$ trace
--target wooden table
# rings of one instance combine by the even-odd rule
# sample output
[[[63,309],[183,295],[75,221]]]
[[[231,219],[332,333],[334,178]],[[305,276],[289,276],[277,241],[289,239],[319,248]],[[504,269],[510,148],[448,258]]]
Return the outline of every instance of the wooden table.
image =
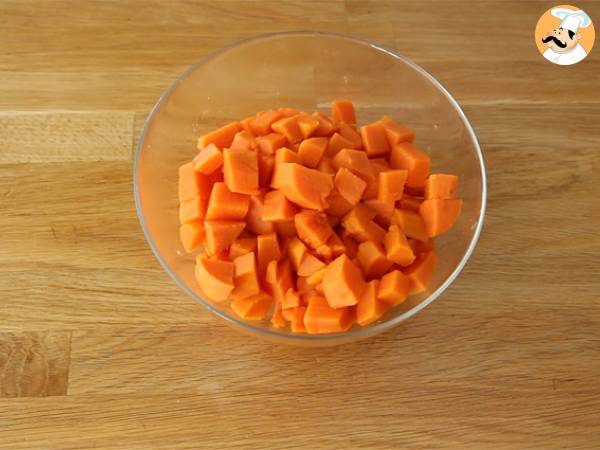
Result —
[[[578,66],[560,68],[545,61],[534,48],[533,29],[538,18],[553,2],[529,1],[421,1],[376,3],[360,0],[308,2],[62,1],[1,0],[0,5],[0,302],[0,449],[176,449],[406,448],[591,449],[600,447],[600,239],[599,235],[600,45]],[[137,222],[132,195],[132,155],[143,121],[156,99],[182,70],[207,53],[247,36],[280,30],[309,28],[347,33],[375,40],[408,55],[442,82],[458,99],[475,127],[487,159],[489,179],[489,208],[482,238],[465,271],[442,298],[406,324],[375,339],[338,348],[316,349],[287,348],[251,339],[224,326],[175,286],[151,254]],[[580,0],[576,2],[600,24],[600,3]]]

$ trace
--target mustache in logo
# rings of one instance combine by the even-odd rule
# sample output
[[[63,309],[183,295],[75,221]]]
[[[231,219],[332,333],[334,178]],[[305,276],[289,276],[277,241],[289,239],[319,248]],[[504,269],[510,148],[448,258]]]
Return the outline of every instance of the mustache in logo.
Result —
[[[548,36],[544,38],[542,38],[542,42],[545,43],[549,43],[547,42],[553,41],[557,46],[561,48],[565,48],[567,44],[562,42],[557,38],[554,36]]]

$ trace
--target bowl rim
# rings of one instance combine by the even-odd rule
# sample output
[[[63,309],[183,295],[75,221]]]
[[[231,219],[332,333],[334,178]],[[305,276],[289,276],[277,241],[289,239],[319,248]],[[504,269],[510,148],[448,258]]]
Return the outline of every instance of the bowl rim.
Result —
[[[404,55],[368,40],[339,33],[310,30],[295,30],[262,34],[239,40],[211,53],[184,70],[170,86],[163,92],[154,105],[144,123],[142,132],[135,150],[133,169],[134,198],[138,219],[145,237],[159,263],[180,288],[212,313],[233,325],[280,340],[290,340],[298,342],[323,342],[346,341],[365,338],[390,329],[412,317],[436,300],[455,280],[462,271],[475,249],[483,227],[487,203],[487,177],[484,156],[474,130],[466,115],[456,100],[442,84],[414,61]],[[229,50],[255,42],[272,38],[292,36],[320,36],[337,38],[368,46],[378,51],[400,60],[425,77],[447,98],[462,120],[474,145],[479,162],[482,182],[481,205],[476,229],[465,253],[456,267],[441,285],[418,305],[390,320],[353,331],[333,334],[317,335],[283,333],[240,320],[216,308],[208,301],[199,296],[187,286],[173,271],[159,252],[146,226],[142,210],[140,193],[138,189],[138,176],[139,162],[143,146],[156,113],[179,85],[183,81],[194,71]]]

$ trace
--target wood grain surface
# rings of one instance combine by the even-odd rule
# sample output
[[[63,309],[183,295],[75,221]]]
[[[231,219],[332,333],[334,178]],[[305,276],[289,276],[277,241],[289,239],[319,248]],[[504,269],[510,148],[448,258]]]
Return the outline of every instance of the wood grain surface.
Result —
[[[215,1],[124,1],[0,0],[0,267],[0,449],[345,449],[352,448],[595,449],[600,447],[600,120],[600,43],[582,63],[568,68],[550,65],[538,53],[532,38],[536,21],[552,1]],[[439,79],[460,102],[475,127],[486,156],[489,179],[489,207],[481,242],[464,272],[443,297],[407,323],[374,339],[337,348],[315,349],[287,348],[248,338],[222,325],[174,285],[151,254],[136,219],[132,194],[132,155],[143,121],[156,99],[181,71],[206,54],[250,35],[290,29],[330,30],[368,38],[406,54]],[[576,3],[600,23],[600,3],[580,0]]]

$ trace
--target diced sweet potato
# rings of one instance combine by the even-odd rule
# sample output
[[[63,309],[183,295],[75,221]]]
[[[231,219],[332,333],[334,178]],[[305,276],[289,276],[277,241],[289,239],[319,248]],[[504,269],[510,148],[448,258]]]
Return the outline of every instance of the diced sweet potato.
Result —
[[[392,261],[388,260],[384,251],[380,245],[370,241],[359,244],[357,258],[363,270],[364,275],[367,280],[377,279],[381,277],[389,270],[392,265]]]
[[[281,178],[278,174],[278,168],[280,164],[287,163],[296,163],[300,164],[300,160],[296,152],[286,147],[282,147],[277,150],[275,156],[275,164],[272,177],[271,184],[271,188],[275,189],[279,188]]]
[[[364,147],[368,156],[373,157],[381,155],[387,155],[390,151],[390,147],[386,135],[386,130],[380,123],[376,122],[361,127],[361,135]]]
[[[256,150],[257,146],[256,140],[252,134],[244,130],[237,132],[230,146],[229,147],[230,149],[252,151]]]
[[[232,242],[236,240],[246,225],[244,221],[220,220],[208,220],[204,222],[205,238],[205,247],[207,252],[211,255],[213,255],[228,249]]]
[[[319,121],[319,125],[312,135],[317,136],[323,136],[328,137],[332,135],[336,131],[336,127],[330,118],[324,114],[320,112],[316,112],[311,115]]]
[[[332,308],[338,308],[355,305],[362,294],[365,287],[365,282],[362,274],[359,268],[345,255],[341,255],[327,266],[325,275],[323,281],[323,288],[327,301]]]
[[[341,99],[332,102],[332,118],[334,122],[343,122],[347,124],[356,124],[356,115],[353,103],[349,100]]]
[[[208,175],[213,173],[223,165],[223,156],[221,151],[215,144],[209,144],[208,146],[202,149],[194,159],[194,170],[203,174]]]
[[[414,131],[410,128],[401,125],[397,123],[387,116],[385,116],[379,121],[385,129],[386,135],[391,149],[395,145],[401,142],[413,142],[415,135]]]
[[[378,299],[392,306],[398,305],[405,301],[408,295],[411,282],[410,279],[399,270],[394,270],[386,274],[381,278],[378,289],[377,296]]]
[[[376,178],[368,158],[365,152],[361,150],[346,149],[346,148],[339,151],[332,159],[332,164],[336,170],[343,168],[348,169],[361,178],[367,183],[367,189],[369,185],[375,182]]]
[[[294,220],[285,221],[275,222],[275,229],[278,234],[283,237],[296,237],[296,232]]]
[[[248,238],[241,238],[237,239],[230,244],[229,255],[229,260],[233,261],[234,259],[247,253],[256,251],[256,237],[250,237]]]
[[[398,225],[401,231],[408,237],[420,240],[421,241],[426,242],[428,238],[424,223],[422,218],[419,214],[412,211],[400,209],[396,209],[392,217],[392,223]]]
[[[364,200],[363,203],[371,209],[376,212],[376,217],[375,215],[374,221],[381,226],[385,228],[389,227],[395,209],[394,206],[394,202],[382,201],[375,199]]]
[[[310,115],[306,114],[300,114],[298,121],[298,125],[300,129],[303,139],[307,139],[310,138],[319,126],[320,122],[314,117]]]
[[[320,260],[311,254],[306,252],[303,257],[297,272],[299,276],[309,277],[321,270],[325,268],[325,264]]]
[[[325,244],[333,232],[333,231],[324,214],[309,210],[304,210],[294,216],[294,219],[298,237],[307,245],[314,249]]]
[[[377,298],[378,287],[379,285],[379,280],[371,280],[367,285],[356,307],[356,320],[359,325],[366,326],[371,324],[379,319],[384,314],[388,307],[388,305]]]
[[[363,145],[362,139],[361,135],[357,132],[353,126],[342,122],[338,124],[339,128],[339,134],[351,143],[351,146],[345,148],[361,149]]]
[[[234,288],[230,296],[235,299],[250,297],[260,293],[260,288],[257,271],[255,256],[254,252],[250,252],[237,257],[233,260],[234,266]]]
[[[373,241],[377,243],[382,243],[385,235],[385,230],[381,227],[373,222],[373,218],[375,217],[375,212],[360,202],[357,206],[352,209],[349,213],[344,216],[341,223],[349,234],[354,238],[360,242]]]
[[[321,295],[311,295],[308,304],[304,317],[304,324],[309,334],[323,334],[341,332],[348,330],[352,324],[352,318],[350,313],[350,309],[346,307],[342,307],[335,309],[331,307],[326,299]]]
[[[405,193],[400,201],[399,206],[400,204],[400,209],[408,210],[416,212],[418,212],[422,199],[417,198],[411,195]]]
[[[326,156],[333,157],[340,151],[343,149],[348,148],[353,149],[353,142],[339,134],[340,133],[334,132],[329,138],[328,145],[325,154]]]
[[[397,225],[391,225],[384,239],[384,241],[387,259],[402,266],[409,266],[415,259],[415,255],[404,234]]]
[[[313,169],[317,167],[328,145],[328,139],[325,137],[315,137],[313,138],[305,139],[300,144],[298,152],[298,156],[302,164]]]
[[[196,257],[195,273],[195,277],[203,293],[210,299],[214,301],[220,302],[228,299],[230,294],[234,287],[233,276],[234,278],[234,263],[215,259],[210,259],[204,256],[200,255]]]
[[[297,333],[306,332],[306,328],[304,324],[304,318],[306,311],[306,307],[302,306],[298,306],[292,309],[291,308],[290,326],[292,332]]]
[[[232,149],[228,148],[223,150],[224,169],[223,168],[225,183],[230,191],[236,193],[251,195],[259,193],[259,181],[257,153],[252,151]]]
[[[424,192],[426,200],[435,199],[455,199],[458,185],[458,176],[447,174],[431,174],[427,179],[425,185]]]
[[[180,224],[184,224],[190,222],[199,220],[203,220],[205,218],[208,202],[206,199],[201,199],[200,197],[196,197],[196,198],[182,202],[180,203],[179,210],[179,218]]]
[[[341,217],[348,213],[354,206],[354,205],[349,202],[336,190],[334,190],[327,199],[328,205],[329,205],[325,211],[330,216]]]
[[[180,228],[180,238],[185,251],[189,253],[196,249],[204,243],[205,235],[204,226],[202,222],[191,222],[183,224]]]
[[[290,261],[287,259],[282,259],[277,265],[277,272],[275,281],[270,283],[270,287],[272,291],[274,298],[278,301],[283,302],[285,295],[288,291],[294,287],[294,279],[291,267]]]
[[[337,191],[349,204],[356,205],[361,199],[366,187],[366,182],[348,169],[342,167],[337,172],[334,179],[334,184]]]
[[[264,276],[268,263],[272,261],[278,261],[281,256],[281,252],[277,236],[275,233],[266,234],[257,236],[257,264],[259,276]]]
[[[289,200],[305,208],[320,210],[326,209],[327,205],[326,200],[333,188],[333,182],[332,177],[317,170],[307,168],[299,164],[293,163],[283,163],[276,166],[279,179],[278,184],[281,191]]]
[[[246,215],[248,211],[250,199],[247,195],[231,192],[223,181],[214,184],[209,200],[206,215],[206,220],[234,220],[243,219]]]
[[[291,287],[285,294],[282,303],[282,309],[287,309],[296,307],[301,305],[301,298],[300,293],[296,291]]]
[[[281,302],[276,301],[274,306],[273,313],[271,320],[272,325],[277,328],[281,328],[285,327],[285,321],[282,314],[282,309]]]
[[[302,131],[301,131],[298,123],[299,115],[295,115],[290,117],[285,117],[277,121],[271,125],[272,130],[282,135],[286,138],[289,143],[293,144],[299,142],[303,139]]]
[[[319,162],[317,169],[322,172],[327,174],[334,175],[335,175],[335,170],[331,162],[331,158],[327,156],[323,156]]]
[[[408,170],[406,185],[411,188],[424,188],[426,180],[429,175],[431,162],[429,156],[420,151],[411,142],[402,142],[395,145],[392,149],[390,157],[390,164],[395,169],[404,169]]]
[[[189,162],[179,167],[178,175],[179,174],[178,198],[180,202],[192,199],[198,197],[205,199],[209,198],[214,183],[211,178],[194,170],[194,162]]]
[[[437,256],[434,250],[419,254],[413,263],[404,270],[404,273],[410,280],[409,294],[420,292],[425,290],[431,279],[437,263]]]
[[[252,232],[259,235],[272,233],[276,230],[273,222],[263,220],[264,210],[264,195],[262,194],[251,196],[249,200],[249,208],[246,217],[247,229]]]
[[[432,237],[438,236],[449,230],[458,219],[462,208],[462,199],[431,199],[422,201],[419,209],[419,213],[423,220],[427,236]]]
[[[263,136],[271,133],[271,127],[274,122],[278,120],[282,117],[282,112],[274,110],[269,110],[260,113],[256,115],[255,119],[250,122],[250,127],[254,136]]]
[[[236,133],[242,129],[240,122],[233,122],[212,132],[205,134],[199,138],[197,146],[200,150],[206,147],[210,144],[216,145],[220,150],[230,146]]]
[[[273,154],[280,148],[284,147],[288,144],[287,139],[283,135],[276,133],[269,133],[269,134],[256,138],[256,143],[259,151],[268,154]]]
[[[389,170],[380,172],[378,176],[378,194],[377,198],[381,201],[388,202],[394,202],[401,199],[403,195],[404,185],[409,171],[405,170]]]
[[[266,193],[264,197],[264,203],[262,217],[263,221],[277,221],[275,222],[293,220],[295,215],[298,213],[299,209],[296,205],[291,202],[278,190],[273,190]]]
[[[251,297],[241,298],[236,299],[231,303],[231,307],[236,314],[242,318],[248,320],[262,320],[268,311],[273,301],[272,297],[262,291],[260,293]]]

